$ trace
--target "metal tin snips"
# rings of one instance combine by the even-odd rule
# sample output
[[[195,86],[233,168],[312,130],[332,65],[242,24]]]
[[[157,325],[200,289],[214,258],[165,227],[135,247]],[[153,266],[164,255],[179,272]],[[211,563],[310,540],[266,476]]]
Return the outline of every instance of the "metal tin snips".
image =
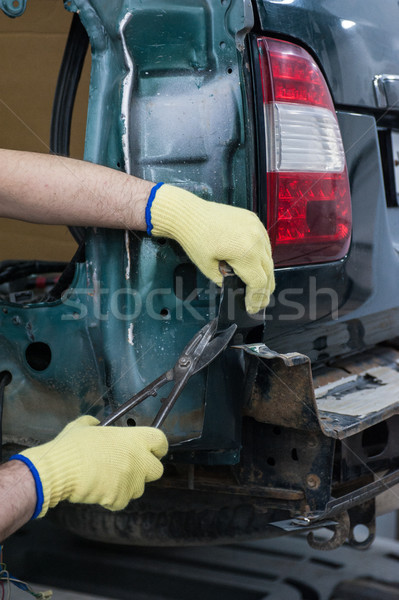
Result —
[[[168,383],[173,381],[174,385],[168,396],[161,399],[161,406],[152,424],[153,427],[160,427],[172,409],[176,401],[189,379],[207,366],[225,349],[238,327],[234,323],[219,333],[218,331],[218,316],[204,326],[187,344],[173,367],[165,372],[122,405],[99,424],[105,426],[111,424],[149,397],[156,396],[161,388]]]

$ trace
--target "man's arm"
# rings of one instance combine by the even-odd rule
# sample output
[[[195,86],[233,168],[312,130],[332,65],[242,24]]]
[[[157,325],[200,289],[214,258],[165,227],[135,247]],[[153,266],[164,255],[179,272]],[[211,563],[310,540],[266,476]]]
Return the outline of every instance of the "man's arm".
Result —
[[[164,471],[160,460],[168,451],[168,443],[165,434],[158,429],[147,427],[98,427],[98,420],[90,416],[83,416],[67,425],[56,438],[45,444],[30,448],[12,457],[8,463],[0,466],[0,542],[32,518],[43,517],[50,508],[65,500],[76,503],[99,504],[110,510],[122,510],[130,500],[138,498],[143,494],[146,483],[159,479]]]
[[[106,167],[83,161],[51,155],[9,150],[0,150],[0,217],[5,217],[43,224],[61,224],[75,226],[95,226],[145,231],[146,227],[145,216],[145,209],[150,192],[154,184]]]
[[[27,522],[33,515],[37,501],[35,484],[34,479],[26,465],[19,461],[11,461],[0,466],[0,541],[2,541]]]
[[[64,224],[78,226],[95,226],[147,231],[149,235],[171,238],[177,241],[205,276],[221,286],[223,278],[219,270],[219,261],[226,261],[246,285],[245,303],[248,313],[255,313],[267,306],[270,296],[274,289],[274,277],[270,241],[265,228],[255,214],[250,211],[216,202],[206,201],[183,189],[172,185],[154,184],[106,167],[62,157],[15,151],[0,150],[0,216],[47,224]]]

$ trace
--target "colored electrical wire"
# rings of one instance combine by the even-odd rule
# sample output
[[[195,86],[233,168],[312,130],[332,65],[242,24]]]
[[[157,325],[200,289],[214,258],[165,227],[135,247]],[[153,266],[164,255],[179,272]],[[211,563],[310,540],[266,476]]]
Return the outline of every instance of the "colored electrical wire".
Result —
[[[29,594],[38,600],[50,600],[53,594],[51,590],[47,590],[40,592],[36,592],[30,585],[23,581],[13,576],[8,572],[6,564],[3,561],[3,546],[0,546],[0,582],[2,595],[1,596],[1,600],[4,600],[5,590],[4,584],[7,584],[7,600],[11,599],[11,583],[23,591]]]

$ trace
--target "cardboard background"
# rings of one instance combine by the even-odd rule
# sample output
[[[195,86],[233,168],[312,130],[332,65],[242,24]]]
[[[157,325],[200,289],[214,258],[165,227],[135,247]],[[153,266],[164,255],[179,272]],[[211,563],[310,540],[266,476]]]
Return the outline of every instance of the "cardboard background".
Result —
[[[72,17],[64,8],[62,0],[28,0],[26,12],[20,18],[10,19],[0,10],[0,147],[48,153],[49,149],[51,111],[58,74]],[[36,225],[0,218],[0,261],[11,258],[53,260],[67,260],[71,258],[77,246],[66,227]],[[83,158],[84,139],[89,80],[90,60],[88,55],[79,88],[73,118],[71,144],[71,157]]]

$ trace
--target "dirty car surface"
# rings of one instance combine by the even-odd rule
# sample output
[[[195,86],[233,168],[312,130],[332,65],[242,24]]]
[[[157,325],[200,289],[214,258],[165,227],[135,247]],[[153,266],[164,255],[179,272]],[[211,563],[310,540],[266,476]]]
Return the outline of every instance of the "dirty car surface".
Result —
[[[52,148],[63,155],[67,152],[70,97],[63,97],[60,88],[75,89],[89,39],[92,57],[85,158],[151,180],[180,185],[204,198],[256,211],[268,228],[275,250],[277,288],[267,313],[250,319],[244,312],[242,289],[232,295],[227,320],[239,325],[232,346],[190,382],[163,426],[172,444],[164,478],[122,512],[114,515],[95,507],[63,505],[53,513],[67,527],[95,539],[134,544],[184,544],[280,535],[301,529],[310,531],[326,524],[333,529],[332,539],[321,544],[310,534],[310,544],[331,549],[347,539],[354,545],[368,546],[373,540],[376,514],[390,508],[386,490],[398,483],[398,343],[399,323],[398,192],[395,173],[399,125],[399,76],[396,63],[398,5],[395,0],[387,0],[383,12],[372,2],[338,2],[255,0],[194,1],[70,0],[65,8],[75,14],[65,57],[75,43],[77,68],[68,71],[64,57],[53,115]],[[4,450],[48,440],[76,415],[89,412],[101,419],[171,366],[189,339],[218,312],[220,291],[200,274],[175,242],[130,232],[74,229],[81,248],[56,285],[43,299],[12,293],[12,280],[27,281],[40,269],[59,272],[60,266],[32,264],[29,272],[2,264],[0,370],[12,380],[6,385],[3,421]],[[120,426],[150,425],[160,400],[153,397],[126,415]],[[368,525],[369,539],[359,544],[352,532],[359,522]],[[3,0],[2,9],[13,17],[23,10]],[[295,225],[301,223],[302,239],[296,240]],[[337,250],[338,233],[342,232],[342,250]]]

